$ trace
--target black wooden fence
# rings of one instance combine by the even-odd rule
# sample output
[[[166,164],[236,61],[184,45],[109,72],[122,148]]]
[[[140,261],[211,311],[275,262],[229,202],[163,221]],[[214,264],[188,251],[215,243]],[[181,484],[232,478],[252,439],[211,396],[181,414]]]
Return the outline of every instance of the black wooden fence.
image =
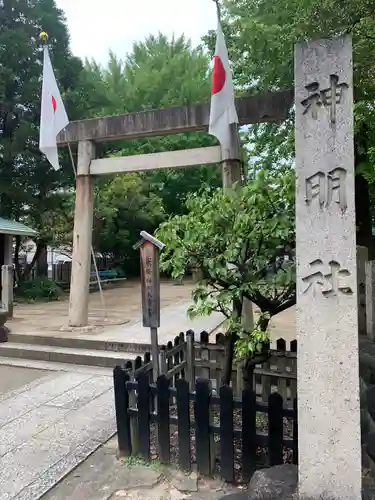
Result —
[[[207,332],[201,332],[197,343],[194,332],[190,330],[186,334],[182,333],[175,337],[174,342],[170,341],[164,346],[160,347],[159,359],[160,373],[167,376],[171,381],[171,385],[175,386],[177,379],[183,378],[189,381],[190,390],[194,390],[196,378],[210,379],[213,392],[217,393],[222,382],[228,350],[224,336],[219,333],[216,337],[216,343],[209,342],[209,336]],[[290,341],[290,348],[284,339],[280,338],[276,343],[276,349],[271,349],[269,359],[261,364],[254,367],[253,387],[259,397],[266,403],[271,393],[277,391],[283,398],[285,406],[293,407],[293,402],[297,394],[297,341]],[[153,376],[153,371],[150,354],[146,352],[143,358],[139,356],[135,359],[124,361],[124,366],[132,378],[136,378],[140,371],[148,373],[150,383],[154,383]],[[233,389],[234,397],[241,398],[244,387],[244,377],[243,368],[245,363],[241,360],[234,360],[233,365],[230,384]]]
[[[271,394],[267,402],[258,402],[254,391],[244,390],[241,399],[234,398],[232,387],[222,386],[216,395],[212,394],[208,380],[197,379],[194,392],[189,392],[189,382],[181,378],[177,380],[175,388],[170,386],[170,380],[164,375],[159,377],[156,385],[150,384],[149,374],[138,371],[136,382],[132,381],[125,368],[117,366],[114,370],[114,383],[119,452],[122,456],[139,455],[148,460],[152,444],[156,449],[158,458],[167,465],[174,461],[184,470],[190,471],[195,461],[199,474],[211,476],[219,461],[221,478],[232,483],[238,471],[242,480],[248,481],[257,467],[284,464],[286,449],[290,451],[293,463],[297,463],[297,408],[295,399],[292,408],[284,408],[282,395],[275,393]],[[267,417],[267,432],[259,432],[257,422],[258,413]],[[293,420],[291,436],[285,438],[284,427],[286,417]],[[267,463],[259,463],[259,449],[266,450]],[[177,432],[172,432],[172,427],[177,428]]]

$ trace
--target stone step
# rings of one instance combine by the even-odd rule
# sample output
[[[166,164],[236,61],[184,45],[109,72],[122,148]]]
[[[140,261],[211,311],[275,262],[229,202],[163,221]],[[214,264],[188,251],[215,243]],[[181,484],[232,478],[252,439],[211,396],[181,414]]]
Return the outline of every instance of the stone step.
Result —
[[[109,367],[111,368],[123,363],[127,360],[132,360],[136,358],[138,354],[130,352],[118,352],[106,350],[90,349],[77,349],[47,345],[41,345],[11,342],[0,343],[0,356],[11,358],[46,361],[91,366]]]
[[[151,345],[142,343],[126,342],[93,339],[92,337],[83,338],[83,337],[74,338],[74,337],[46,335],[9,333],[8,338],[9,342],[14,343],[55,347],[106,351],[118,352],[135,353],[142,354],[151,350]]]

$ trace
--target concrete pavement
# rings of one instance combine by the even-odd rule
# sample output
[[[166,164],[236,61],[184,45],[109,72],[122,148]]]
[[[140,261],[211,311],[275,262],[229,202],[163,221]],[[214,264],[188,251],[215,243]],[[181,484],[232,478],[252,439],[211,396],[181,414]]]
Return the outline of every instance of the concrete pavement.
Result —
[[[112,381],[110,373],[97,374],[84,370],[76,372],[72,367],[71,371],[49,373],[0,396],[0,500],[37,500],[47,491],[115,433],[115,423]]]
[[[144,328],[141,321],[134,321],[127,325],[107,326],[105,331],[90,334],[77,332],[50,332],[50,336],[33,332],[18,334],[12,332],[9,336],[9,342],[0,344],[0,357],[28,359],[85,365],[108,367],[113,367],[127,360],[135,359],[136,355],[151,350],[150,328]],[[210,316],[197,318],[190,320],[187,315],[190,302],[186,300],[182,300],[165,307],[161,310],[161,325],[158,331],[159,346],[174,340],[176,336],[191,329],[198,333],[205,330],[211,333],[226,319],[219,313],[214,313]]]
[[[8,392],[16,389],[24,385],[47,375],[49,372],[45,370],[41,369],[29,369],[21,367],[16,367],[4,366],[0,365],[0,395],[4,394]]]
[[[128,460],[120,461],[116,459],[116,453],[117,443],[116,439],[112,439],[99,449],[62,481],[46,494],[43,500],[113,500],[117,499],[144,500],[221,500],[226,494],[244,491],[233,487],[218,479],[198,479],[196,473],[186,475],[182,472],[172,467],[164,467],[158,462],[152,462],[147,467],[142,461],[132,457]],[[246,493],[243,498],[248,498]]]
[[[117,440],[115,435],[115,416],[111,372],[104,369],[91,369],[87,367],[75,367],[68,371],[45,372],[41,370],[4,366],[0,365],[0,373],[20,382],[15,389],[0,395],[0,500],[7,500],[96,500],[105,500],[114,498],[172,500],[219,500],[224,495],[236,490],[220,480],[198,479],[196,474],[187,475],[173,468],[165,468],[158,462],[152,462],[150,466],[133,457],[123,461],[116,460]],[[45,363],[52,370],[59,369],[59,364]],[[18,385],[28,377],[30,382],[25,385]]]

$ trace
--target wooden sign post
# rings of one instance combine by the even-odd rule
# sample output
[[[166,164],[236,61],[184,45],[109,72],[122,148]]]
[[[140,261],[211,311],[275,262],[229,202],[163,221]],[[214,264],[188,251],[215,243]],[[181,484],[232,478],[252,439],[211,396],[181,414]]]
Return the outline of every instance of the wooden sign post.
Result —
[[[151,349],[153,366],[154,380],[155,384],[160,373],[159,366],[158,329],[160,326],[160,283],[159,260],[159,251],[166,247],[163,243],[144,231],[140,233],[142,239],[134,246],[134,249],[140,249],[140,262],[141,274],[142,296],[142,312],[143,326],[150,328],[151,338]]]

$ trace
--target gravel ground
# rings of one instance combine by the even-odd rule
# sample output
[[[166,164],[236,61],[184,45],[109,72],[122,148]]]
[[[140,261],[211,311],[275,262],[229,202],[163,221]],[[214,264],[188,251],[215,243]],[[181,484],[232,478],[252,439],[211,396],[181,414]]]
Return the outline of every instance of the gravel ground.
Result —
[[[243,481],[241,467],[242,451],[241,440],[234,438],[234,460],[235,482],[240,485]],[[178,433],[177,426],[170,425],[170,454],[171,464],[178,467],[179,454],[178,443]],[[150,456],[152,460],[159,460],[157,433],[157,423],[151,423],[151,433]],[[268,451],[266,447],[258,447],[257,450],[256,464],[257,468],[268,466]],[[266,414],[262,413],[257,413],[257,433],[264,434],[268,434],[268,420]],[[216,456],[215,459],[215,475],[220,475],[220,440],[219,435],[215,435],[214,438]],[[293,424],[292,420],[288,418],[284,418],[284,438],[292,438],[293,434]],[[195,430],[191,429],[190,433],[192,468],[196,463]],[[240,430],[242,426],[242,421],[241,410],[234,410],[233,418],[234,422],[234,428]],[[284,463],[292,463],[293,457],[293,453],[291,449],[284,447],[283,456]],[[220,417],[219,410],[214,408],[212,417],[215,426],[220,426]],[[174,405],[170,407],[170,416],[177,416],[177,407]],[[190,420],[194,423],[194,411],[193,402],[190,405]]]

